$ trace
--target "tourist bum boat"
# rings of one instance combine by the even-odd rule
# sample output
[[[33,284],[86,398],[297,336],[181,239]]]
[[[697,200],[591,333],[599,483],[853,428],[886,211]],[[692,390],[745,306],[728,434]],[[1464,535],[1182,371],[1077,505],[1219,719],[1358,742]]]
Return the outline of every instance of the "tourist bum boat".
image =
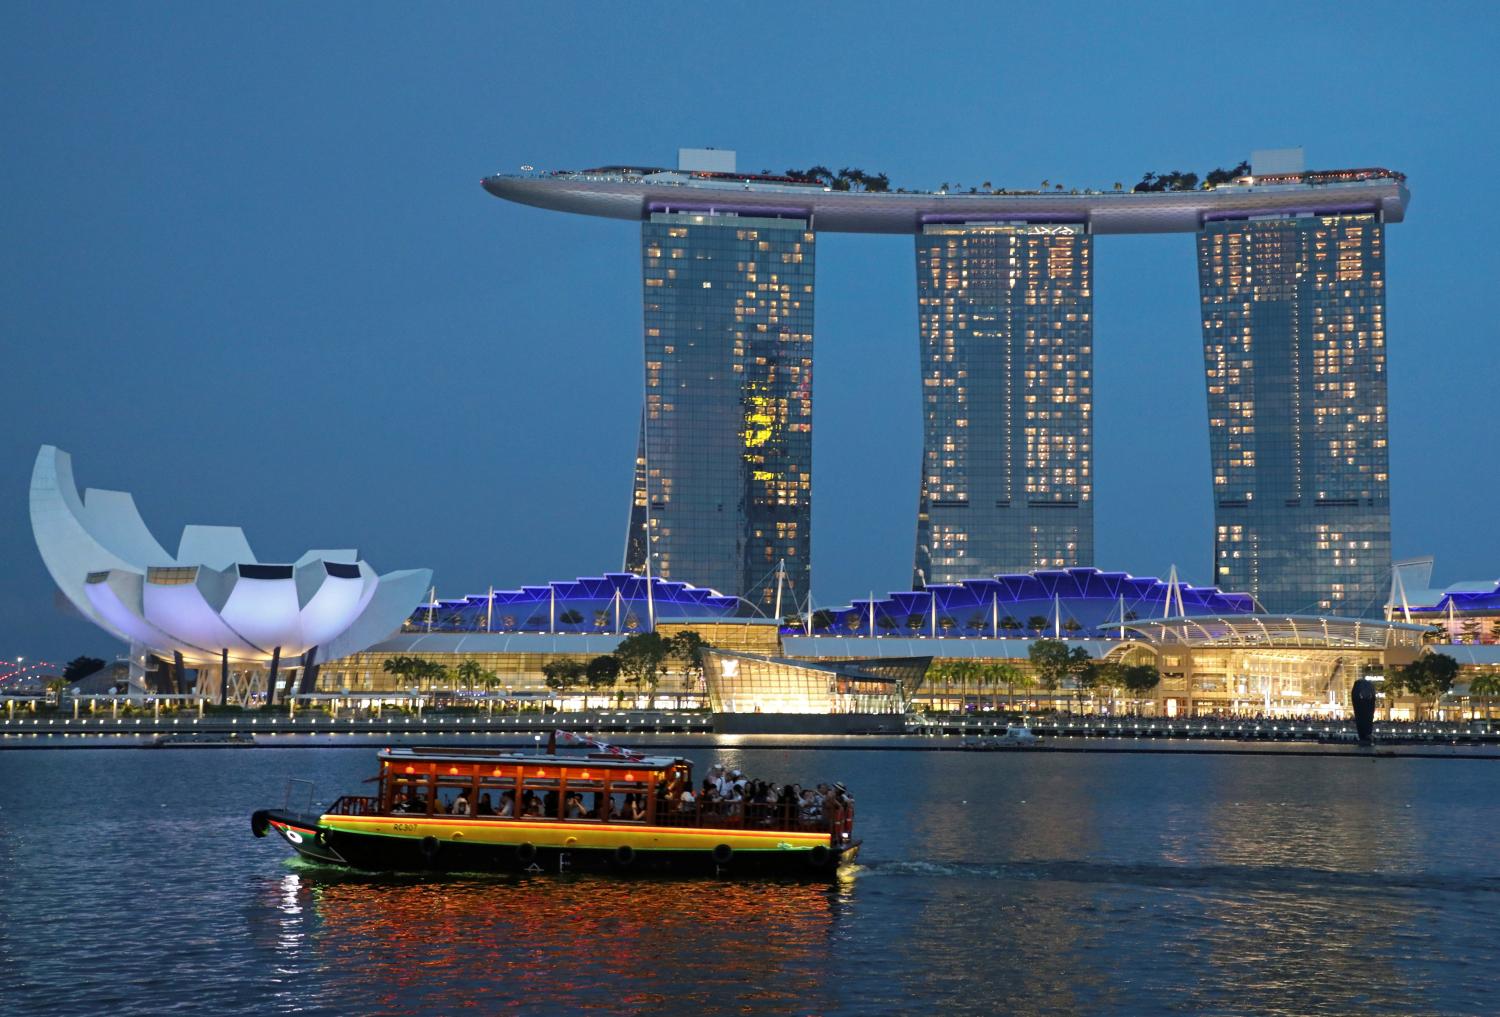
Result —
[[[260,838],[272,830],[310,861],[373,871],[546,872],[587,871],[831,878],[840,866],[854,861],[860,845],[853,837],[854,804],[840,786],[826,796],[771,802],[708,800],[693,796],[692,764],[683,758],[639,756],[574,735],[603,751],[560,756],[551,742],[547,755],[454,748],[390,748],[380,751],[375,795],[341,797],[320,815],[300,814],[289,809],[256,811],[251,830]]]

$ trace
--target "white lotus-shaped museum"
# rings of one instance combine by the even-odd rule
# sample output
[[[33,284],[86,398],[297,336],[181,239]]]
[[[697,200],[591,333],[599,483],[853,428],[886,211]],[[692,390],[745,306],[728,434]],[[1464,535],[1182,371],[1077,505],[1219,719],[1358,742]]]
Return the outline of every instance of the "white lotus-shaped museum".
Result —
[[[44,445],[36,458],[30,490],[30,510],[36,544],[55,583],[80,612],[116,637],[171,661],[179,652],[188,666],[218,665],[227,657],[238,664],[261,665],[275,657],[288,663],[316,649],[316,659],[331,660],[366,648],[396,632],[422,599],[431,581],[431,570],[410,570],[379,575],[352,550],[310,550],[291,564],[260,563],[239,527],[191,525],[184,527],[176,555],[169,554],[150,533],[129,493],[88,488],[80,499],[67,452]]]

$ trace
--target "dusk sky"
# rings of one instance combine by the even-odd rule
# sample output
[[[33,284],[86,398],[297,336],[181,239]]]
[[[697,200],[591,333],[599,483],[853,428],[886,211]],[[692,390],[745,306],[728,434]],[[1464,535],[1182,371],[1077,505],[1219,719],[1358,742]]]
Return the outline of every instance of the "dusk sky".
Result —
[[[81,485],[129,490],[168,550],[186,522],[242,525],[262,561],[293,560],[309,547],[357,547],[379,571],[429,566],[446,597],[619,570],[642,386],[639,227],[505,204],[479,188],[485,174],[623,162],[672,165],[679,145],[734,148],[745,171],[820,164],[887,172],[894,186],[1129,187],[1145,173],[1233,166],[1256,148],[1305,146],[1309,168],[1386,166],[1409,174],[1408,220],[1388,231],[1388,321],[1395,556],[1436,554],[1436,582],[1500,576],[1500,473],[1493,433],[1500,178],[1496,115],[1500,6],[1477,4],[890,5],[837,5],[294,5],[9,3],[0,8],[0,318],[4,387],[0,419],[0,658],[117,653],[111,637],[60,610],[31,536],[25,496],[33,457],[43,442],[71,451]],[[1094,252],[1097,566],[1211,583],[1212,505],[1193,237],[1099,237]],[[921,444],[914,265],[909,238],[822,234],[817,249],[813,598],[827,606],[909,585]]]

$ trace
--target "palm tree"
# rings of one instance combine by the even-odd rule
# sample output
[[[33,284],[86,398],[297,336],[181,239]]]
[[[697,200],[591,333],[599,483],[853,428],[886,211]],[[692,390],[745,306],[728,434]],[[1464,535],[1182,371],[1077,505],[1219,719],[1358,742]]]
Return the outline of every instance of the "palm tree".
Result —
[[[1044,632],[1047,626],[1047,620],[1045,616],[1038,615],[1034,615],[1027,619],[1026,627],[1039,636]]]
[[[1003,684],[1007,686],[1007,702],[1008,708],[1013,708],[1014,702],[1014,687],[1022,678],[1021,670],[1013,664],[1008,662],[1003,662],[991,665],[992,673],[992,678],[996,686]]]
[[[456,666],[455,673],[461,684],[467,687],[476,689],[482,686],[487,686],[495,677],[494,673],[485,669],[475,660],[468,657]]]
[[[1022,624],[1019,620],[1012,616],[1008,615],[1000,620],[1000,628],[1008,633],[1018,631],[1023,628]]]
[[[1471,681],[1469,687],[1469,693],[1471,701],[1471,720],[1474,719],[1472,702],[1477,699],[1485,699],[1485,719],[1488,720],[1490,715],[1491,700],[1500,694],[1500,673],[1491,671],[1476,675]]]

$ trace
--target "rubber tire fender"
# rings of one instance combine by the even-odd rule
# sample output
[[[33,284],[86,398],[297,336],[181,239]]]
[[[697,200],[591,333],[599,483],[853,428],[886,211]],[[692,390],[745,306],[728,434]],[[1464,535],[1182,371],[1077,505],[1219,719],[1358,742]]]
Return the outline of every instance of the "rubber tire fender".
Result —
[[[621,868],[628,868],[635,862],[637,853],[634,847],[628,844],[621,844],[615,848],[613,855],[613,859],[616,865]]]
[[[253,835],[258,838],[262,838],[266,836],[269,828],[269,813],[265,810],[258,810],[252,814],[250,822]]]
[[[520,862],[529,864],[534,861],[537,855],[537,848],[535,844],[528,842],[523,842],[516,847],[515,852],[515,856]]]
[[[420,842],[420,849],[424,859],[430,866],[434,863],[441,851],[442,846],[440,841],[435,837],[430,835],[423,838]]]
[[[829,863],[833,853],[829,847],[820,844],[813,847],[807,855],[809,865],[814,868],[825,868]]]
[[[713,848],[711,855],[712,859],[716,864],[721,865],[727,864],[733,858],[734,850],[730,845],[721,843]]]

